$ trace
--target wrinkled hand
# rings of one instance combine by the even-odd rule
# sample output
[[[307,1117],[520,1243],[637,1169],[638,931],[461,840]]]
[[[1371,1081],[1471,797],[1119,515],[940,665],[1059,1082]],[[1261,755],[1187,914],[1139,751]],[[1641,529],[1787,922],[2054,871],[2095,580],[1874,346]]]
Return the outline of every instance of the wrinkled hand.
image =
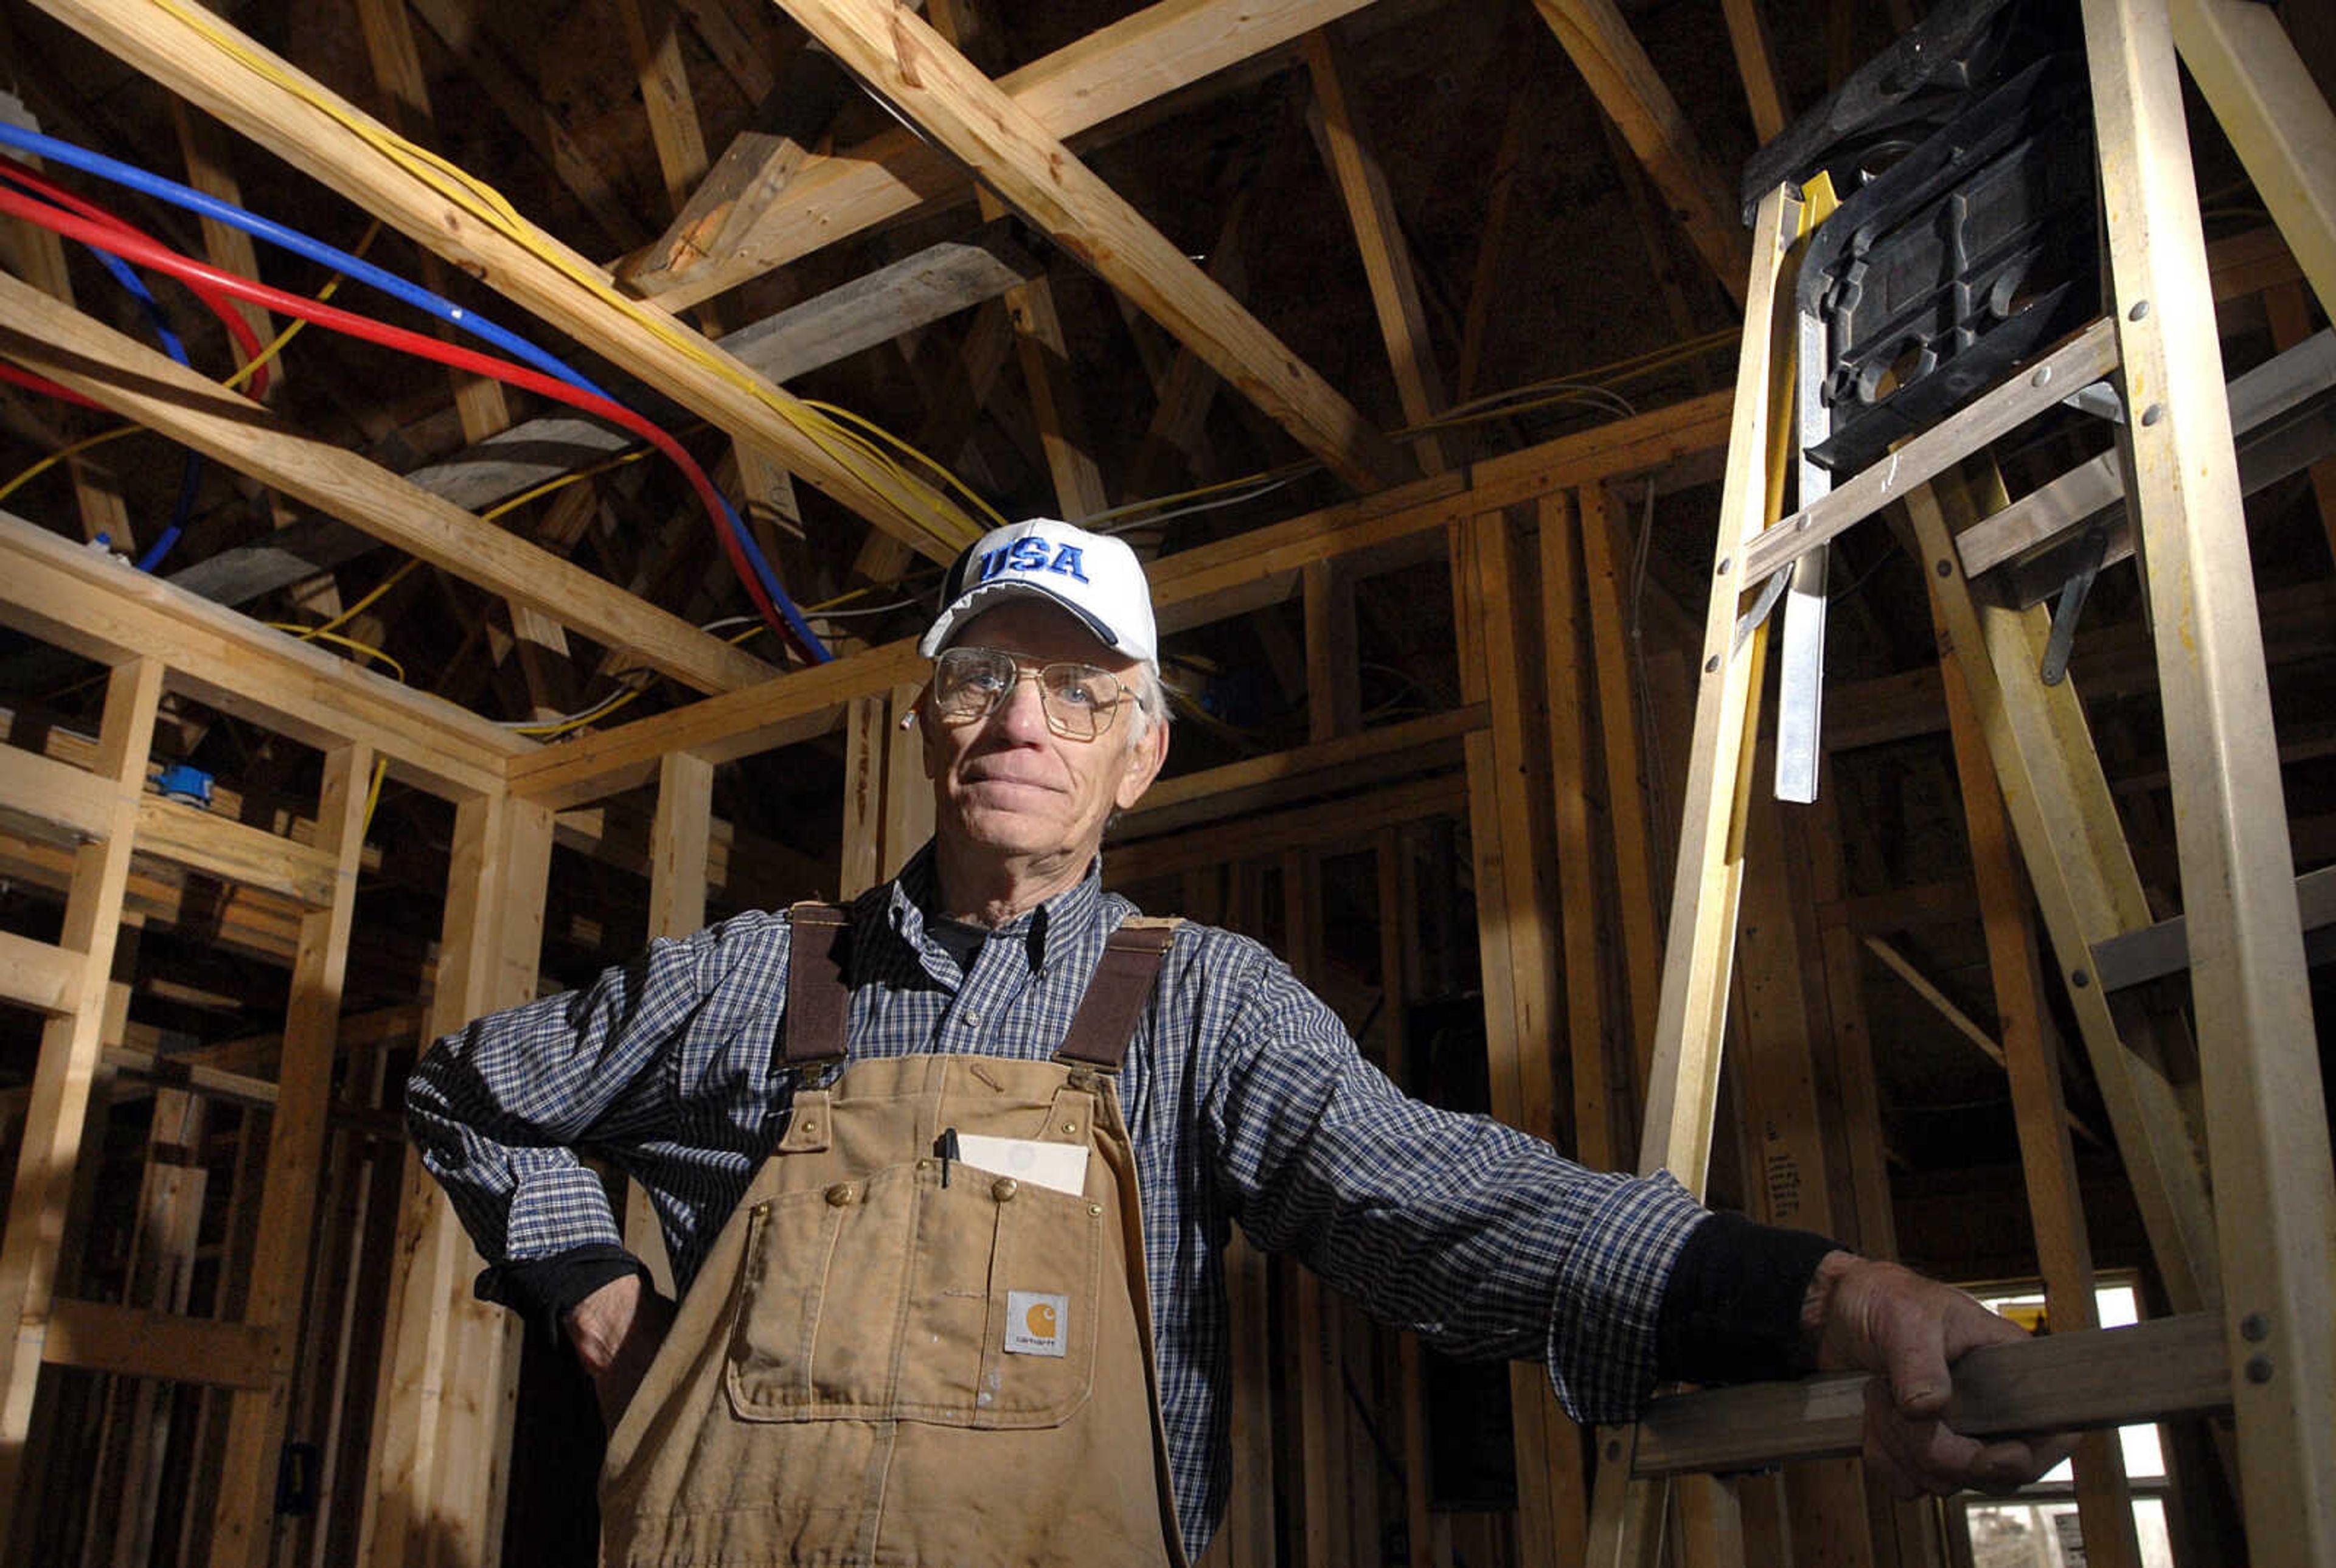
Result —
[[[1971,1349],[2027,1338],[2024,1329],[1988,1310],[1970,1295],[1893,1265],[1836,1251],[1821,1261],[1803,1305],[1802,1326],[1815,1344],[1818,1368],[1878,1373],[1866,1388],[1864,1456],[1901,1497],[1951,1494],[1967,1487],[2003,1495],[2034,1479],[2065,1457],[2074,1442],[2068,1435],[2031,1436],[1983,1442],[1953,1432],[1942,1420],[1951,1392],[1950,1366]]]
[[[569,1339],[592,1381],[606,1427],[612,1433],[674,1323],[676,1304],[645,1285],[638,1275],[627,1275],[598,1289],[569,1310],[562,1320]]]

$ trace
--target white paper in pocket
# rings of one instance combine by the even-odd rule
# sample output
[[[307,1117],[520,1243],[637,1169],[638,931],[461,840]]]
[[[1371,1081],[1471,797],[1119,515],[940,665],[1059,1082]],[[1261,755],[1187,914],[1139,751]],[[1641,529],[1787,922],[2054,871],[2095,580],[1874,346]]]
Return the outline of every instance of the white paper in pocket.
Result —
[[[966,1165],[1074,1195],[1083,1194],[1089,1146],[959,1134],[958,1140],[959,1158]]]

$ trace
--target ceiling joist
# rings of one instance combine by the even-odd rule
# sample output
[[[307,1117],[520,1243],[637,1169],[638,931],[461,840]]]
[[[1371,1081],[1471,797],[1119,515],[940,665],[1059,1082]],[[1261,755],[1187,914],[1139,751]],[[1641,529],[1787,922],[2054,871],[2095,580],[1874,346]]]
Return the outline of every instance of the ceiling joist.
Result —
[[[647,665],[701,691],[726,691],[775,674],[772,667],[593,576],[558,556],[501,531],[358,456],[299,433],[265,408],[19,281],[0,274],[0,352],[132,419],[513,601],[542,611],[610,647],[633,649]]]
[[[994,86],[1054,138],[1065,141],[1251,58],[1288,46],[1309,32],[1362,8],[1368,0],[1162,0],[998,80]],[[732,248],[663,282],[654,296],[671,308],[679,309],[913,209],[930,198],[970,195],[966,171],[946,153],[900,130],[833,154],[803,158],[777,198]]]
[[[654,243],[619,260],[612,269],[628,287],[646,295],[659,295],[684,284],[710,258],[731,255],[745,244],[803,163],[828,139],[828,128],[843,102],[856,96],[856,86],[823,51],[810,45],[794,52],[773,88],[757,96],[755,113],[681,204],[672,223]]]
[[[784,383],[998,296],[1040,271],[1040,262],[1013,239],[1012,223],[998,223],[935,246],[723,336],[721,348],[774,382]],[[606,462],[638,444],[631,434],[579,414],[541,415],[405,475],[408,482],[467,511],[477,511],[578,469]],[[262,541],[221,551],[171,576],[178,585],[223,603],[239,604],[351,560],[373,547],[372,538],[321,519],[308,519]],[[905,555],[910,548],[891,534],[877,534]],[[919,450],[934,450],[920,438]]]
[[[1071,254],[1185,343],[1351,487],[1368,492],[1397,478],[1407,466],[1375,427],[1070,151],[1058,138],[913,14],[871,0],[784,0],[791,14],[876,93],[978,173],[983,181]]]
[[[1312,82],[1322,141],[1359,249],[1406,424],[1420,427],[1445,411],[1447,404],[1423,307],[1411,251],[1383,167],[1354,117],[1346,83],[1349,67],[1328,29],[1308,34],[1303,54]],[[1428,434],[1412,448],[1423,470],[1436,473],[1450,466],[1439,438]]]
[[[373,119],[217,17],[132,0],[35,0],[42,9],[496,289],[556,329],[595,346],[606,356],[734,437],[764,446],[842,503],[936,560],[949,560],[977,531],[961,511],[924,481],[901,472],[871,479],[865,460],[841,456],[834,438],[813,433],[817,423],[795,399],[711,345],[687,342],[685,328],[615,297],[599,268],[507,209],[494,225],[457,207]]]
[[[1606,114],[1617,124],[1699,255],[1739,307],[1743,304],[1750,261],[1749,243],[1729,184],[1705,153],[1677,102],[1611,0],[1534,0],[1534,5],[1583,76]]]

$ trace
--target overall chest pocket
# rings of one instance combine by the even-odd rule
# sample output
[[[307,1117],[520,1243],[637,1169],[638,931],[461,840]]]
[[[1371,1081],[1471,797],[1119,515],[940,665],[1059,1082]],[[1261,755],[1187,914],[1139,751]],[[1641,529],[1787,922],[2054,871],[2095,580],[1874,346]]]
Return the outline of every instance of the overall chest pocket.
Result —
[[[917,1161],[819,1190],[783,1194],[752,1209],[725,1378],[732,1412],[742,1420],[909,1419],[969,1427],[1043,1427],[1060,1424],[1087,1398],[1092,1385],[1103,1260],[1104,1208],[1089,1200],[956,1165],[944,1187],[938,1161]]]

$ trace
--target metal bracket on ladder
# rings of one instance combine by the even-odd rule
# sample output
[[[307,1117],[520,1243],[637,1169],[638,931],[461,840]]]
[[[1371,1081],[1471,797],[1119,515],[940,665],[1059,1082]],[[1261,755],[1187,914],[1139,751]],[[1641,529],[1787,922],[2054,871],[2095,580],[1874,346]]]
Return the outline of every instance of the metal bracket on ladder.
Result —
[[[1806,804],[1815,801],[1820,773],[1824,648],[1829,590],[1830,546],[1813,551],[1779,578],[1789,581],[1781,646],[1778,722],[1774,790],[1779,799]],[[1796,343],[1795,414],[1798,462],[1796,502],[1803,509],[1823,498],[1832,488],[1832,472],[1807,455],[1828,441],[1833,419],[1823,389],[1830,362],[1828,325],[1822,312],[1800,312]],[[1829,218],[1835,202],[1829,177],[1822,176],[1810,188],[1812,226]]]
[[[2055,607],[2049,640],[2040,662],[2039,676],[2045,686],[2058,686],[2064,677],[2072,650],[2077,622],[2107,555],[2108,539],[2107,526],[2098,523],[2088,528],[2078,543],[2068,579]]]

